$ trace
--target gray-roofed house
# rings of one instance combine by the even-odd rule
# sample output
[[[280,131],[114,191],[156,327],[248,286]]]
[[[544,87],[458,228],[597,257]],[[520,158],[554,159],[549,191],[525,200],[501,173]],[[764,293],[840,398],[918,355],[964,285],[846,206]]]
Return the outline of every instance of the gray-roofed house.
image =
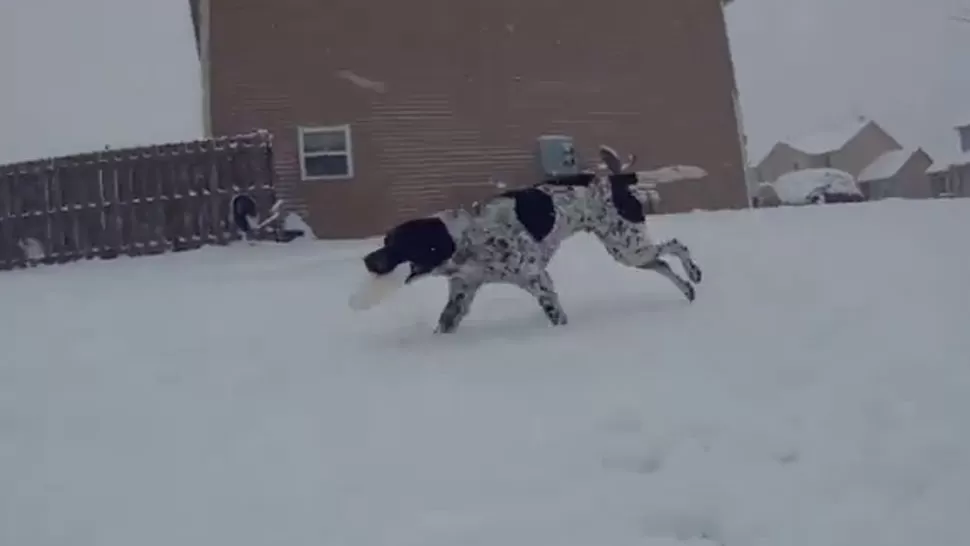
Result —
[[[870,200],[894,197],[901,198],[929,198],[933,197],[927,170],[933,163],[932,159],[922,148],[892,150],[884,153],[863,169],[857,176],[857,182],[864,195]]]
[[[954,127],[959,136],[960,153],[948,161],[941,161],[933,163],[927,170],[931,188],[934,197],[970,197],[970,122]]]
[[[836,168],[857,176],[874,161],[887,152],[900,150],[904,147],[876,122],[864,116],[861,116],[844,124],[811,134],[779,141],[771,149],[755,166],[755,180],[770,182],[789,172],[809,168]]]

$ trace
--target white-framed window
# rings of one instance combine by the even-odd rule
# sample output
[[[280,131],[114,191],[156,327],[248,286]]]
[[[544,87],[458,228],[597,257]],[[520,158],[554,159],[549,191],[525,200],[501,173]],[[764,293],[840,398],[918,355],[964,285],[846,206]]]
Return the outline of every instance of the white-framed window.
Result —
[[[298,140],[301,174],[303,180],[331,180],[352,178],[354,174],[350,124],[337,126],[298,127]]]

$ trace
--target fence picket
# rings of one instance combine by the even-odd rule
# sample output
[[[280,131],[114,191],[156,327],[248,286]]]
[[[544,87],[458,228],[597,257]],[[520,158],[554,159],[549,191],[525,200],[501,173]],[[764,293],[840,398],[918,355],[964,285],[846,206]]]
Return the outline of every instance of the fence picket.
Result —
[[[101,218],[103,231],[101,240],[102,244],[99,255],[103,259],[110,259],[115,257],[120,253],[122,241],[121,232],[121,220],[119,215],[118,182],[118,168],[120,164],[120,157],[115,152],[108,152],[100,156],[101,196],[102,201]]]
[[[20,182],[23,172],[15,167],[11,171],[11,176],[8,187],[7,204],[8,215],[4,223],[6,227],[4,230],[9,238],[11,244],[8,265],[11,268],[15,268],[24,267],[27,263],[27,257],[18,244],[23,230],[22,225],[23,221],[22,214],[22,200],[15,188],[19,187]]]
[[[14,169],[1,169],[0,174],[0,269],[11,269],[18,266],[20,251],[12,234],[11,191],[16,175]]]
[[[66,254],[65,237],[65,230],[63,226],[62,210],[64,206],[63,193],[61,185],[65,178],[70,176],[69,172],[62,169],[52,169],[46,179],[47,225],[47,250],[52,260],[57,261]]]

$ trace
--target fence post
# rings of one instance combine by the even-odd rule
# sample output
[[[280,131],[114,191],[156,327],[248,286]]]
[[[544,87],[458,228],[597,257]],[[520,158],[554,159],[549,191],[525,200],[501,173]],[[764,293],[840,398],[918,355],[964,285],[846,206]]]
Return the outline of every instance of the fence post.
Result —
[[[14,268],[15,258],[19,250],[13,237],[12,230],[12,224],[13,218],[11,212],[11,188],[16,175],[14,169],[6,169],[0,170],[0,269],[6,270]]]

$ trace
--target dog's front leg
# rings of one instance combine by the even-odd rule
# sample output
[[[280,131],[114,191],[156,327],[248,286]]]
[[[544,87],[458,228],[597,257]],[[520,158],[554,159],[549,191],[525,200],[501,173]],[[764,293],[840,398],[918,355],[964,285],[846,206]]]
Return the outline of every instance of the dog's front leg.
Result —
[[[468,313],[476,295],[483,283],[452,276],[448,281],[449,287],[449,298],[439,318],[438,326],[434,332],[439,333],[450,333],[455,331],[461,322]]]
[[[539,273],[526,277],[518,283],[520,287],[535,297],[543,311],[553,325],[564,325],[568,323],[567,315],[560,305],[559,298],[550,275],[546,270]]]

